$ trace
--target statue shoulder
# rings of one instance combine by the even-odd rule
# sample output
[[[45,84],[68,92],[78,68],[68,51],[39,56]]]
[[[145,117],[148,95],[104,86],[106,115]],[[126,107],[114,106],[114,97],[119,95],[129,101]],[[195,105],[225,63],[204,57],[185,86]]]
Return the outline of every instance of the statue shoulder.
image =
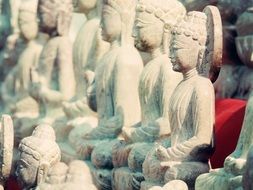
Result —
[[[130,47],[126,46],[128,47],[121,47],[118,55],[117,58],[116,64],[121,66],[125,65],[134,66],[138,67],[142,69],[143,67],[143,62],[141,57],[139,53],[136,48],[129,46]]]
[[[214,96],[214,88],[212,82],[208,78],[200,76],[196,81],[195,86],[195,90],[198,95],[203,96]]]

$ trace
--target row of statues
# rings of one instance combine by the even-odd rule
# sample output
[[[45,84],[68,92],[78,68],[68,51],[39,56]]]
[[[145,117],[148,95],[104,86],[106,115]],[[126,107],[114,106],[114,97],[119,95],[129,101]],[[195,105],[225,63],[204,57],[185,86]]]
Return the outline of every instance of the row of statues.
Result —
[[[249,101],[241,135],[236,150],[225,160],[224,169],[211,170],[209,160],[214,151],[215,95],[213,84],[217,79],[222,60],[222,27],[220,13],[215,6],[206,6],[203,11],[187,11],[184,5],[177,0],[74,0],[21,0],[18,10],[19,33],[14,47],[9,54],[16,54],[12,65],[5,65],[4,80],[1,86],[1,98],[4,107],[3,112],[9,113],[13,119],[14,132],[10,133],[15,137],[13,156],[8,161],[15,163],[16,177],[23,189],[82,189],[115,189],[119,190],[134,189],[221,189],[241,188],[243,184],[249,184],[251,160],[246,164],[247,156],[250,157],[251,135],[250,122],[251,106]],[[85,14],[87,20],[80,29],[73,44],[69,37],[70,26],[73,12]]]

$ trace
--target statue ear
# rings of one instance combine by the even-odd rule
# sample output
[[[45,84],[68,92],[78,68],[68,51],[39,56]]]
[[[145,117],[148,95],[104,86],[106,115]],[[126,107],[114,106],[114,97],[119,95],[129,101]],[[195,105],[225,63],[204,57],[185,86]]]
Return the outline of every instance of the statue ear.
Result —
[[[37,185],[45,181],[45,179],[46,179],[50,164],[47,162],[42,162],[42,164],[41,162],[37,172]]]
[[[69,18],[67,18],[66,13],[62,12],[64,11],[59,11],[57,18],[57,33],[61,36],[67,35],[68,33],[68,22]]]

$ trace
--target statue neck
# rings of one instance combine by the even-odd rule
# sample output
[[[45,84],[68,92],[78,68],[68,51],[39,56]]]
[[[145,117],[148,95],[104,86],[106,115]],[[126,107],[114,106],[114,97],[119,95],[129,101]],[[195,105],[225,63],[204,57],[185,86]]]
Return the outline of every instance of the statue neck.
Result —
[[[87,20],[90,20],[98,16],[97,14],[97,10],[96,9],[92,9],[86,16],[87,16]]]
[[[187,80],[193,77],[198,75],[197,69],[195,68],[192,69],[188,71],[183,73],[183,76],[184,80]]]
[[[114,40],[111,44],[111,49],[114,49],[120,46],[119,41],[118,40]]]
[[[151,51],[151,55],[152,59],[154,59],[162,55],[161,49],[159,48],[157,48]]]

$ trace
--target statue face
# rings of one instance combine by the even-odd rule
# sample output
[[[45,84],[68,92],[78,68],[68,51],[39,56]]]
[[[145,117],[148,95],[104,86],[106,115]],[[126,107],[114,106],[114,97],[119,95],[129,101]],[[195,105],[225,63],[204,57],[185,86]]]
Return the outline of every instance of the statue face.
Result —
[[[193,40],[191,37],[186,37],[186,36],[182,34],[183,35],[173,35],[173,40],[171,48],[171,61],[173,66],[173,70],[175,71],[184,73],[196,67],[198,62],[198,57],[200,46],[198,42],[198,41]]]
[[[35,38],[36,38],[38,31],[38,23],[36,17],[37,16],[33,13],[31,13],[23,11],[19,13],[19,18],[18,20],[19,26],[21,33],[22,37],[29,41],[34,39]]]
[[[83,13],[88,14],[89,12],[90,11],[95,8],[96,8],[97,0],[73,0],[73,3],[74,11],[78,13]]]
[[[135,44],[136,48],[140,50],[140,51],[149,52],[156,48],[160,47],[162,45],[163,31],[163,25],[162,21],[161,21],[152,14],[151,14],[144,12],[137,12],[133,31],[133,36],[135,40]]]
[[[107,5],[106,5],[103,7],[103,11],[101,23],[102,32],[101,33],[103,41],[112,42],[118,39],[120,39],[119,38],[121,34],[121,19],[119,14],[112,8]]]
[[[27,188],[32,187],[36,185],[37,173],[39,166],[39,161],[35,159],[30,155],[23,152],[20,156],[20,159],[17,166],[16,171],[17,178],[22,187],[26,187]]]

